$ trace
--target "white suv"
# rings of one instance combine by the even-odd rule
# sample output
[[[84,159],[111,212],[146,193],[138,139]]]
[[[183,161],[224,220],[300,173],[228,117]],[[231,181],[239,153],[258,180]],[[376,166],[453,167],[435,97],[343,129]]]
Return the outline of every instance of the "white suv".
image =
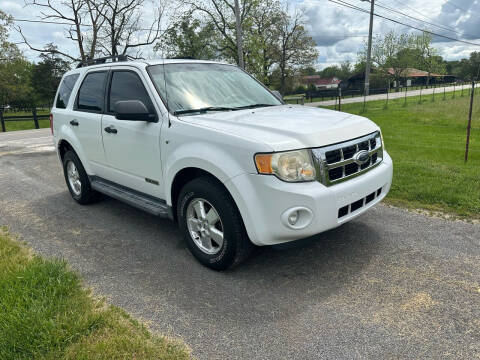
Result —
[[[392,161],[384,147],[379,127],[364,117],[311,107],[284,104],[279,97],[238,67],[215,62],[186,60],[131,61],[118,57],[97,60],[66,73],[58,90],[51,117],[52,129],[59,157],[63,165],[66,182],[72,197],[80,204],[92,203],[102,193],[133,205],[150,213],[177,221],[192,254],[204,265],[219,270],[238,263],[247,257],[254,245],[272,245],[307,237],[338,226],[354,218],[383,199],[389,190],[392,179]]]

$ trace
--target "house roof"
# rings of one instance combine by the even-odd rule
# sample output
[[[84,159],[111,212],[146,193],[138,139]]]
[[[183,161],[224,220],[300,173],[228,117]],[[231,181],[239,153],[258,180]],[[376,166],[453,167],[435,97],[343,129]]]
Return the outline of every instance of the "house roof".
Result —
[[[405,72],[406,73],[405,77],[428,77],[429,75],[427,71],[424,71],[413,68],[407,68]],[[435,73],[430,73],[430,77],[441,77],[446,76],[448,75],[444,75]],[[390,75],[394,75],[396,71],[392,68],[388,68],[388,72]]]
[[[341,80],[340,81],[337,77],[321,78],[320,75],[309,75],[307,76],[303,76],[303,81],[308,84],[311,84],[319,86],[324,85],[340,84]]]

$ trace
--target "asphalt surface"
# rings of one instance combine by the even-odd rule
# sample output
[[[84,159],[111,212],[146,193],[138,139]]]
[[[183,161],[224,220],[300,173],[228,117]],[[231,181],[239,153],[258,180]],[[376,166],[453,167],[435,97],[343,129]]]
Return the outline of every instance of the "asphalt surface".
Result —
[[[175,225],[167,220],[158,219],[112,199],[89,206],[78,206],[68,194],[58,160],[52,151],[48,131],[0,134],[0,223],[8,226],[42,255],[64,258],[83,275],[88,286],[148,324],[152,330],[184,339],[198,359],[415,359],[424,358],[469,359],[480,358],[480,226],[431,218],[380,205],[353,221],[339,228],[281,249],[262,248],[247,262],[233,271],[215,272],[199,265],[188,252]],[[37,151],[31,150],[29,137],[37,140]]]
[[[465,84],[467,85],[451,86],[445,87],[445,91],[443,87],[432,88],[419,90],[408,90],[406,94],[407,98],[408,97],[423,95],[430,95],[434,93],[439,97],[443,96],[443,92],[447,92],[460,91],[463,87],[463,91],[467,92],[471,85]],[[334,99],[335,100],[329,100],[314,102],[305,102],[305,106],[312,106],[316,107],[321,106],[331,106],[336,105],[338,101]],[[358,97],[348,98],[349,97],[342,98],[342,104],[359,103],[364,101],[364,96],[356,96]],[[369,102],[370,101],[383,100],[387,100],[387,93],[381,94],[370,95],[365,97],[365,101]],[[404,90],[399,92],[393,92],[388,94],[389,99],[405,98],[405,94]],[[476,84],[475,87],[478,88],[480,84]]]

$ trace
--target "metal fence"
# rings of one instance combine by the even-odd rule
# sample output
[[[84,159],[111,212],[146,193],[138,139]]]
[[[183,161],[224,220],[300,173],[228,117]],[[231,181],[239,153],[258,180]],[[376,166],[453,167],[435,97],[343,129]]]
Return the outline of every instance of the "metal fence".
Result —
[[[5,127],[6,122],[29,121],[33,121],[35,129],[39,129],[39,120],[44,119],[48,119],[49,115],[38,115],[38,109],[34,108],[30,109],[31,115],[27,114],[23,115],[7,115],[10,113],[15,113],[17,112],[7,111],[3,108],[0,108],[0,115],[1,131],[6,133],[6,125]]]
[[[335,89],[313,90],[307,90],[305,94],[307,101],[313,102],[314,98],[317,101],[332,100],[340,96],[343,98],[354,97],[360,97],[364,96],[364,89],[341,89],[340,87]],[[390,88],[386,87],[382,88],[373,88],[369,89],[369,95],[373,95],[393,93],[401,93],[415,90],[432,89],[461,86],[470,84],[467,82],[457,82],[455,83],[433,84],[428,86],[424,85],[419,85],[405,86],[394,88]]]

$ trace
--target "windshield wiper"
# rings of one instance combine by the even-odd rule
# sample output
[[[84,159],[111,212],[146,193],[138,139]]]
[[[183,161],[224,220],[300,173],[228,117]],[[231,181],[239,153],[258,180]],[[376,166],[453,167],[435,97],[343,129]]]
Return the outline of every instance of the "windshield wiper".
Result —
[[[277,106],[273,104],[269,104],[257,103],[258,104],[253,104],[237,107],[235,107],[235,110],[248,109],[256,108],[261,107]]]
[[[224,107],[218,107],[212,106],[210,107],[206,107],[195,109],[186,109],[174,111],[174,115],[188,114],[193,113],[205,113],[208,111],[226,111],[235,110],[238,108]]]

